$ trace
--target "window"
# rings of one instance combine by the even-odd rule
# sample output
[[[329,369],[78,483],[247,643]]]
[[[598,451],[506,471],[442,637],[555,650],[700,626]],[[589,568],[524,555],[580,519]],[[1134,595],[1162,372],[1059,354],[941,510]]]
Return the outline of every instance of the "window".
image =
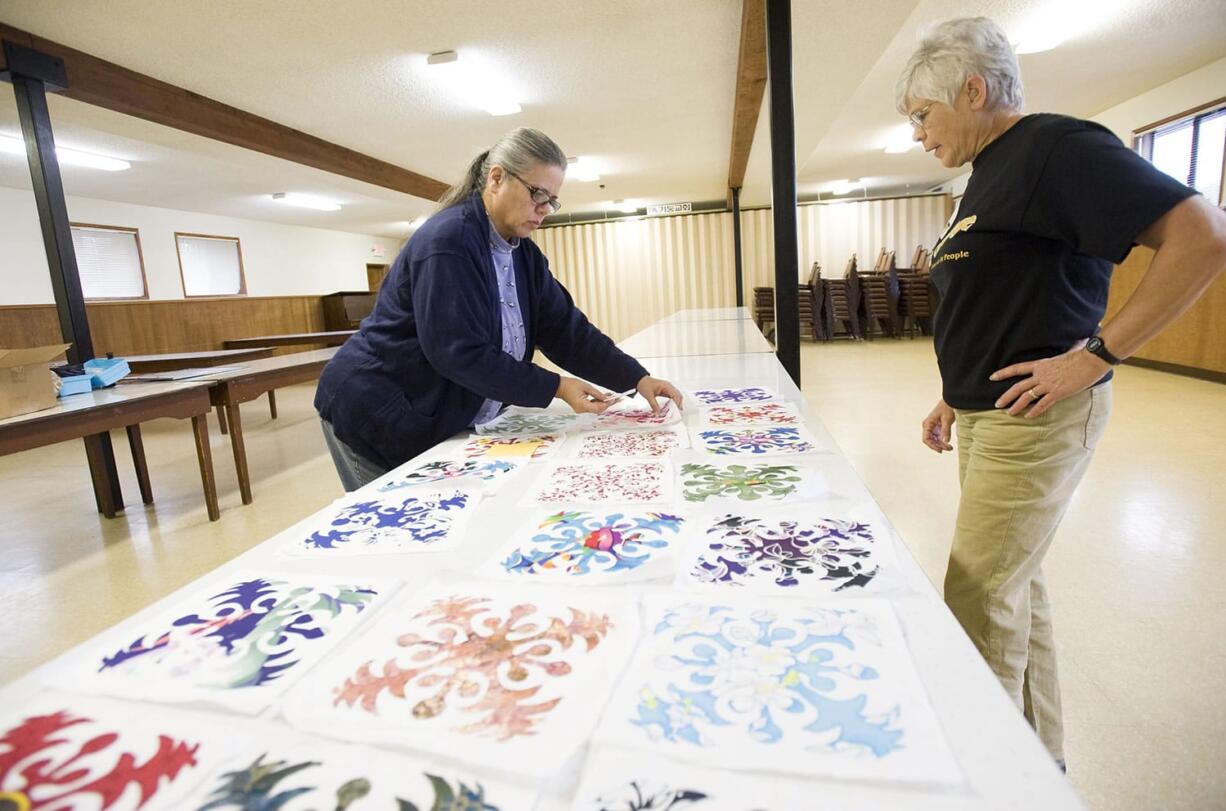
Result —
[[[184,292],[186,297],[244,295],[246,291],[240,244],[237,238],[181,233],[175,234]]]
[[[84,298],[88,300],[117,299],[142,299],[148,296],[138,229],[84,224],[71,224],[71,233]]]
[[[1157,168],[1200,192],[1209,200],[1218,205],[1222,204],[1223,168],[1226,152],[1226,99],[1219,99],[1209,105],[1151,125],[1134,133],[1134,145],[1137,151]]]

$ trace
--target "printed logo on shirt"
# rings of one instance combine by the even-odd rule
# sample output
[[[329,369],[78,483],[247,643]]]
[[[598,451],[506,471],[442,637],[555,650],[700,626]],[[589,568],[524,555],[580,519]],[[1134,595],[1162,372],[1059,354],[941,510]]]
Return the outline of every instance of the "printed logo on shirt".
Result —
[[[948,229],[932,250],[933,261],[931,267],[935,267],[945,261],[956,261],[969,258],[970,252],[965,250],[944,254],[940,254],[941,249],[948,240],[960,233],[968,231],[976,223],[977,215],[971,215],[960,220]]]

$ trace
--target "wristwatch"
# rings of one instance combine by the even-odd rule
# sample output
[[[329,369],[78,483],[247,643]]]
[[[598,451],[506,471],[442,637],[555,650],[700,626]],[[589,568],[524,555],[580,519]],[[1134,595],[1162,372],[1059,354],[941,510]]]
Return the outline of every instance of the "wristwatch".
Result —
[[[1087,351],[1105,361],[1113,366],[1121,364],[1121,359],[1112,354],[1107,348],[1101,338],[1097,336],[1089,338],[1085,347]]]

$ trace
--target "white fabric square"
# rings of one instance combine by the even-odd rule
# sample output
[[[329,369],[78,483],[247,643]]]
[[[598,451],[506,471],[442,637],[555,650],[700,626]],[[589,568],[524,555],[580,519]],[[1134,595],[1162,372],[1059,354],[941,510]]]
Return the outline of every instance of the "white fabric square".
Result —
[[[689,447],[688,435],[681,425],[669,428],[626,431],[596,431],[580,433],[576,438],[577,448],[574,455],[578,458],[663,458],[668,456],[672,450]]]
[[[155,701],[183,703],[198,701],[253,714],[265,708],[364,620],[396,589],[396,581],[364,577],[351,578],[268,572],[239,572],[209,577],[194,584],[188,596],[172,598],[100,634],[49,665],[47,681],[62,689]]]
[[[554,463],[543,469],[533,491],[525,501],[528,505],[551,504],[668,504],[672,502],[672,472],[668,463],[661,460],[622,460],[598,461],[576,460]]]
[[[821,503],[738,510],[691,521],[677,570],[676,586],[684,589],[808,597],[874,595],[896,590],[905,584],[898,571],[891,532],[882,515],[872,505],[847,506]]]
[[[670,511],[655,511],[647,508],[628,505],[583,509],[543,510],[517,531],[478,571],[482,575],[512,579],[521,582],[564,582],[579,585],[617,584],[673,576],[676,552],[687,519]]]
[[[815,606],[792,600],[687,601],[666,594],[647,601],[647,633],[603,717],[597,734],[600,742],[646,754],[653,752],[715,768],[748,769],[850,779],[951,784],[961,782],[961,774],[929,703],[890,605],[876,599]]]
[[[433,553],[453,548],[464,540],[466,530],[481,496],[480,492],[456,490],[438,492],[416,487],[395,490],[385,493],[368,493],[364,488],[341,500],[322,512],[323,517],[295,527],[279,551],[285,557],[325,558],[351,555]]]
[[[596,721],[602,696],[607,695],[633,648],[639,627],[636,605],[613,592],[495,585],[482,583],[444,585],[407,597],[360,639],[317,669],[287,698],[282,711],[296,728],[368,743],[387,743],[464,761],[496,764],[503,770],[540,778],[551,776],[587,740]]]

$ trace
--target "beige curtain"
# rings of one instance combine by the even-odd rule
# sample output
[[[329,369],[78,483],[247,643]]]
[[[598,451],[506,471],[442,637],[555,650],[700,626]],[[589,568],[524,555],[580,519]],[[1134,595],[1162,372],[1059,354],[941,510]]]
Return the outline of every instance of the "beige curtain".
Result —
[[[548,227],[533,236],[548,258],[554,275],[563,283],[589,318],[615,340],[621,340],[677,310],[733,306],[735,302],[732,213],[722,212]],[[825,277],[838,276],[853,251],[872,262],[881,246],[896,251],[898,265],[906,265],[917,244],[933,245],[945,221],[945,195],[884,200],[798,206],[799,279],[807,278],[813,260],[821,261]],[[742,250],[746,302],[751,302],[753,286],[774,286],[772,220],[769,208],[742,212]]]

